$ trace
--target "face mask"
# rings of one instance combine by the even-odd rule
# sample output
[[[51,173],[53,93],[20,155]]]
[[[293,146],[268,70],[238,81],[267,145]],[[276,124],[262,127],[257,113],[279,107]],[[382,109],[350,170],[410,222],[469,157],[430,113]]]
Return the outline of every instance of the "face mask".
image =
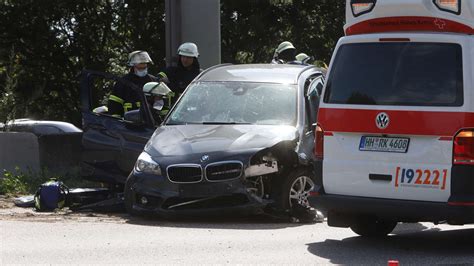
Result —
[[[159,110],[159,111],[163,109],[164,104],[164,100],[163,99],[155,101],[153,105],[153,109],[158,110]]]
[[[135,69],[135,74],[140,77],[143,77],[147,75],[147,68],[146,68],[142,70],[139,70]]]

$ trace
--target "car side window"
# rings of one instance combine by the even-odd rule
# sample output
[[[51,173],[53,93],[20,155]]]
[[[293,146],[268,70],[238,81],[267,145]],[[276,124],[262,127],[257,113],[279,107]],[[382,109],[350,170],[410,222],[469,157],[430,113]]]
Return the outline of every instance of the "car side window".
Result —
[[[309,85],[306,96],[309,97],[315,96],[319,99],[320,96],[324,85],[324,78],[323,76],[319,76],[315,78],[314,78]]]
[[[316,123],[317,116],[319,105],[319,101],[323,86],[324,86],[324,77],[320,74],[311,76],[306,82],[305,85],[305,96],[306,114],[307,112],[306,119],[309,127],[315,123]]]

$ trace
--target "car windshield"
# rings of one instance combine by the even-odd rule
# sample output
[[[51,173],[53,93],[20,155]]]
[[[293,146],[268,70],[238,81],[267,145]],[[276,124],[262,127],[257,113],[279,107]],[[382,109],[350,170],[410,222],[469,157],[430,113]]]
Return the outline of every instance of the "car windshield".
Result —
[[[296,85],[263,83],[235,82],[200,82],[190,86],[164,124],[170,125],[177,124],[247,124],[270,125],[292,125],[296,124],[296,117],[297,109],[296,105],[297,93]]]
[[[425,106],[461,106],[463,102],[463,83],[462,50],[461,45],[446,43],[364,43],[360,44],[344,44],[337,53],[331,77],[327,84],[324,102],[340,104],[385,105]]]

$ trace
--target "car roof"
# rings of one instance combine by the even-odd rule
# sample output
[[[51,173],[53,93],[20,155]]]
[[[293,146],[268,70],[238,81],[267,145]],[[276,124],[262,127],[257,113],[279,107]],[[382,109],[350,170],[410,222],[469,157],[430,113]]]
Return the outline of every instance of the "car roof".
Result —
[[[304,70],[312,68],[316,70],[318,69],[313,66],[309,66],[294,64],[248,64],[232,65],[220,65],[209,69],[202,73],[197,79],[197,81],[229,81],[252,82],[275,83],[296,84],[299,76]]]

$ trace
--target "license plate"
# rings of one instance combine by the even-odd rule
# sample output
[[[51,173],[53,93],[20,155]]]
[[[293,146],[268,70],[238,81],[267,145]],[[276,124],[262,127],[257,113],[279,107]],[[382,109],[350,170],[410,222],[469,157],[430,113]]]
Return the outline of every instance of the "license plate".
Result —
[[[366,136],[362,136],[359,147],[359,151],[372,151],[389,152],[406,153],[408,149],[409,143],[410,138],[388,137]]]
[[[205,183],[203,184],[183,184],[179,185],[179,192],[181,197],[206,197],[217,196],[221,195],[226,194],[226,192],[230,190],[231,186],[226,183]]]

